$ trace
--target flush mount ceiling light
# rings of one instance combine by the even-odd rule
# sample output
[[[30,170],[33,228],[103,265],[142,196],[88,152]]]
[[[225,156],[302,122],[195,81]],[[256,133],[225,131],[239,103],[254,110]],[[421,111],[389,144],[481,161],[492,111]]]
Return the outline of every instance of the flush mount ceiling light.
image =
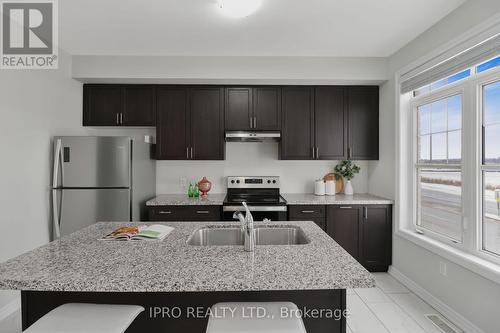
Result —
[[[235,18],[241,18],[246,17],[254,13],[262,5],[262,0],[218,0],[218,7],[223,15],[228,17]]]

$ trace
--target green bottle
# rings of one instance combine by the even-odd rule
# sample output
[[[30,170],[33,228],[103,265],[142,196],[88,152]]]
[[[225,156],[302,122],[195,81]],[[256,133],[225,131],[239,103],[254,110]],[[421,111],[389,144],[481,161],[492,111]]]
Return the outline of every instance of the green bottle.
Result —
[[[194,191],[192,183],[189,184],[188,193],[188,197],[192,198],[194,195]]]
[[[195,198],[199,198],[200,194],[199,189],[197,183],[194,188],[194,196]]]

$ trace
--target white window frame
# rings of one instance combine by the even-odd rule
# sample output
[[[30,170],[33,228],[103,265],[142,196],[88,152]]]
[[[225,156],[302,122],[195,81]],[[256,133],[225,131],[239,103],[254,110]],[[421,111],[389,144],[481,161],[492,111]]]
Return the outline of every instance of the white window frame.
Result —
[[[478,153],[476,157],[476,186],[475,191],[477,200],[476,205],[477,209],[476,216],[477,221],[479,221],[476,230],[476,254],[482,258],[496,263],[500,265],[500,254],[496,254],[483,249],[483,192],[484,180],[483,175],[484,171],[500,171],[500,165],[483,165],[482,147],[484,143],[483,140],[482,129],[484,112],[483,107],[484,98],[483,93],[483,86],[500,81],[500,68],[491,69],[478,75],[478,79],[476,81],[476,98],[477,96],[476,106],[478,111],[476,128],[478,132],[477,139],[477,144],[476,148]]]
[[[457,248],[463,248],[465,241],[465,226],[466,206],[463,193],[467,193],[467,187],[464,183],[464,172],[463,168],[464,160],[464,147],[465,141],[464,114],[466,98],[466,79],[442,87],[431,92],[417,96],[412,98],[410,105],[411,115],[411,129],[413,176],[413,188],[412,192],[413,196],[413,211],[415,231]],[[451,169],[460,171],[462,176],[461,198],[462,204],[461,239],[458,241],[447,236],[423,227],[417,225],[418,219],[418,205],[419,199],[418,172],[419,169],[442,169],[446,170]],[[453,96],[455,95],[461,95],[462,114],[461,135],[461,164],[450,164],[418,163],[418,107]]]
[[[489,252],[482,250],[482,168],[481,164],[482,130],[482,96],[481,91],[484,84],[500,80],[500,68],[494,68],[476,75],[475,68],[470,77],[453,83],[431,92],[414,97],[412,92],[400,96],[399,89],[400,75],[396,72],[396,95],[401,97],[396,99],[396,159],[397,185],[396,192],[398,200],[395,205],[396,213],[396,227],[395,234],[427,249],[451,261],[469,269],[495,282],[500,283],[500,258]],[[463,239],[461,243],[456,243],[443,235],[434,233],[427,229],[423,235],[418,233],[416,225],[417,209],[417,180],[416,176],[417,148],[417,114],[415,109],[418,103],[420,104],[453,95],[458,93],[462,93],[462,164]]]

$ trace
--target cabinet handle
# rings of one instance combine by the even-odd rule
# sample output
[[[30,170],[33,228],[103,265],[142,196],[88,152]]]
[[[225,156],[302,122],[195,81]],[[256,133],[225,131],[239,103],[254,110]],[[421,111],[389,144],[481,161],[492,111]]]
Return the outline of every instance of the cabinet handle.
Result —
[[[186,147],[186,159],[189,159],[189,147]]]
[[[302,210],[301,213],[313,213],[316,211],[312,210]]]
[[[193,159],[193,154],[194,156],[193,151],[194,150],[192,146],[190,150],[191,154],[191,159]]]
[[[352,150],[353,150],[350,146],[348,149],[348,157],[349,159],[352,158]]]
[[[252,128],[256,129],[257,127],[257,119],[254,115],[253,120],[254,118],[253,124],[254,122],[254,127]]]
[[[160,211],[157,213],[162,214],[170,214],[173,212],[169,211]]]
[[[209,211],[205,210],[200,210],[195,213],[199,214],[209,214]]]
[[[253,127],[253,117],[249,117],[250,125],[251,130]]]
[[[119,113],[116,113],[116,125],[119,125]]]
[[[366,221],[368,218],[368,208],[366,207],[364,207],[364,213],[365,217],[364,217]]]
[[[315,148],[314,147],[310,148],[312,149],[312,158],[314,161],[315,157]]]
[[[341,206],[338,208],[343,209],[352,209],[352,207],[350,206]]]
[[[123,125],[123,113],[120,113],[120,124]]]
[[[316,159],[319,159],[319,147],[316,147]]]

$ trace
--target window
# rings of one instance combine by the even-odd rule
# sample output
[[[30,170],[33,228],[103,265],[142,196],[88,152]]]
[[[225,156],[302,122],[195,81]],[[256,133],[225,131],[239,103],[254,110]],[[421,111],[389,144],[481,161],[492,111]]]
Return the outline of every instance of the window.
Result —
[[[432,83],[419,88],[412,93],[415,97],[420,95],[423,94],[428,93],[450,84],[468,77],[471,75],[471,69],[467,69],[465,70],[460,72],[443,79],[436,81]]]
[[[482,152],[483,154],[481,167],[482,177],[482,204],[483,208],[482,217],[482,249],[493,254],[500,255],[500,81],[496,81],[482,86]]]
[[[476,67],[476,72],[479,73],[483,72],[496,67],[499,66],[500,66],[500,56],[495,58],[494,58],[481,64]]]
[[[456,94],[423,104],[417,104],[416,110],[417,114],[417,161],[416,165],[417,179],[417,226],[422,229],[448,238],[457,242],[462,242],[462,176],[461,172],[462,110],[462,94]]]
[[[403,106],[408,105],[408,114],[401,117],[400,126],[405,129],[400,131],[401,145],[400,153],[404,158],[398,160],[402,166],[400,184],[405,184],[406,188],[400,186],[400,192],[405,201],[401,204],[407,212],[399,211],[409,223],[402,222],[403,229],[415,236],[416,242],[432,239],[429,243],[438,242],[480,258],[500,265],[500,57],[496,57],[480,64],[472,66],[466,71],[425,86],[426,93],[413,92],[402,96],[401,102]],[[424,236],[416,236],[415,232]]]

